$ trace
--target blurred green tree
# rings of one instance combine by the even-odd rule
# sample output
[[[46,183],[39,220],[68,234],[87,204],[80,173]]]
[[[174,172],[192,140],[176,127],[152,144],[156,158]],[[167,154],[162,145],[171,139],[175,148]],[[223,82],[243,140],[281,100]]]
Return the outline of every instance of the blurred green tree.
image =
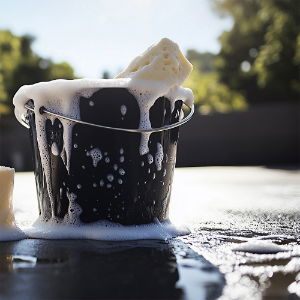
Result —
[[[187,50],[187,56],[188,60],[193,62],[195,64],[196,62],[196,65],[200,72],[210,72],[215,70],[215,61],[216,55],[213,54],[208,52],[201,53],[196,50],[192,49],[188,49],[190,50]]]
[[[222,15],[228,15],[232,17],[234,22],[233,28],[229,31],[222,34],[220,38],[221,44],[221,50],[216,60],[217,69],[220,76],[220,80],[232,89],[243,93],[247,99],[249,103],[253,103],[275,101],[294,101],[300,99],[300,1],[288,0],[270,0],[266,1],[256,0],[213,0],[216,10]]]
[[[17,36],[7,30],[0,30],[0,117],[4,115],[11,115],[13,110],[12,99],[19,87],[25,84],[32,84],[41,81],[47,81],[60,78],[71,79],[75,78],[73,69],[67,62],[55,63],[48,59],[43,58],[34,53],[31,46],[34,39],[33,37],[28,35],[22,36]]]
[[[194,69],[184,85],[187,87],[192,89],[195,97],[195,104],[201,114],[207,114],[216,112],[223,113],[232,111],[243,110],[247,108],[247,104],[243,95],[236,91],[231,90],[226,84],[220,82],[218,73],[217,73],[215,65],[216,55],[207,52],[201,53],[195,50],[187,50],[187,59],[194,65]]]
[[[102,75],[102,79],[110,79],[111,77],[110,73],[108,73],[110,72],[106,70],[104,71],[103,71]]]

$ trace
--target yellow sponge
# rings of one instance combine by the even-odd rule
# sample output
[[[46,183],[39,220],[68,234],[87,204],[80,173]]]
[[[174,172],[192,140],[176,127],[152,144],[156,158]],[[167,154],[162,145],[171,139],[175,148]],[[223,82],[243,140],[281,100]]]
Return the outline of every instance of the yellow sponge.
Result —
[[[160,42],[151,46],[142,54],[134,59],[125,70],[116,76],[116,78],[128,78],[146,80],[159,81],[168,84],[170,87],[174,85],[181,85],[189,75],[193,69],[192,64],[188,61],[179,48],[177,44],[167,38],[163,38]]]
[[[12,201],[14,182],[14,178],[15,170],[12,168],[0,166],[0,226],[2,225],[7,226],[14,225],[14,216],[12,206]]]

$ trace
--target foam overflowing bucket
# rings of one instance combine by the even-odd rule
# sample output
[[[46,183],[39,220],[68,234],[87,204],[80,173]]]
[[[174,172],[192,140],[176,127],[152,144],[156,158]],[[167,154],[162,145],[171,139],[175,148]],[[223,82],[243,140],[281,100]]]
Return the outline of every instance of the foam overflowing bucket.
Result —
[[[34,157],[34,166],[40,218],[43,222],[51,222],[69,224],[79,224],[106,221],[127,225],[152,223],[157,220],[162,221],[168,220],[168,211],[172,181],[176,159],[179,126],[189,120],[193,112],[193,106],[190,107],[190,111],[185,117],[182,108],[184,101],[182,93],[173,92],[169,95],[158,96],[150,91],[128,88],[126,83],[121,86],[105,85],[102,81],[101,87],[88,83],[84,87],[73,84],[72,101],[64,99],[55,100],[45,93],[42,101],[30,95],[25,103],[26,116],[22,122],[29,128]],[[141,105],[145,96],[154,98],[147,110]],[[147,127],[147,122],[151,124],[151,128]],[[68,106],[64,103],[73,104]]]

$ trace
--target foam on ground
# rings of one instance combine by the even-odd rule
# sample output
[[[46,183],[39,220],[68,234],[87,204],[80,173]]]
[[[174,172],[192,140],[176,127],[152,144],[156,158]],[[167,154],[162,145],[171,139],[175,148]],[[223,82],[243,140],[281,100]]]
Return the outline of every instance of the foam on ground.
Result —
[[[88,224],[72,225],[62,224],[58,224],[54,222],[48,223],[38,220],[31,227],[24,229],[25,234],[30,238],[57,239],[84,239],[101,240],[114,241],[131,240],[150,239],[167,240],[179,236],[189,234],[190,232],[188,228],[182,226],[180,227],[173,224],[170,221],[160,222],[158,220],[153,223],[140,225],[131,225],[127,226],[106,221],[100,221]]]
[[[283,252],[288,250],[287,249],[274,243],[270,241],[262,240],[252,240],[254,241],[249,241],[241,244],[233,249],[233,251],[246,252],[256,254],[275,254],[279,252]]]
[[[0,230],[0,242],[5,241],[10,241],[21,240],[27,238],[26,234],[20,229],[17,227],[1,227]]]

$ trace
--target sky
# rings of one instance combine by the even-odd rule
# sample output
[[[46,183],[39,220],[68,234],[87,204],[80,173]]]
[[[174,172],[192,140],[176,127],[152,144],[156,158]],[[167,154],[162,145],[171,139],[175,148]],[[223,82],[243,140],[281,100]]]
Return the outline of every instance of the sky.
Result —
[[[189,49],[217,53],[220,48],[218,38],[223,31],[231,28],[232,20],[228,18],[221,18],[213,11],[210,0],[53,0],[49,1],[31,0],[22,1],[18,0],[0,0],[0,29],[8,29],[18,35],[28,34],[33,35],[36,39],[33,44],[33,48],[40,56],[51,59],[56,62],[66,61],[70,63],[78,76],[83,77],[98,78],[102,76],[103,71],[107,70],[113,75],[121,71],[134,58],[163,37],[167,37],[178,43],[184,53]]]

